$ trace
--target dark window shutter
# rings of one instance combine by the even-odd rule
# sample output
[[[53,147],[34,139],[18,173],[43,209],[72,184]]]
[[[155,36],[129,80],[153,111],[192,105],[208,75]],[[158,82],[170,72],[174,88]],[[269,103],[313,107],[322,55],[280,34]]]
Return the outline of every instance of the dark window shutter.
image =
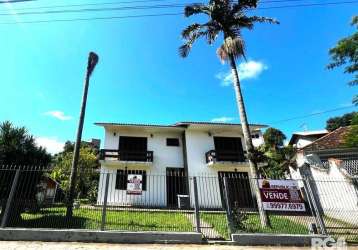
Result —
[[[116,178],[115,189],[124,190],[128,189],[127,188],[127,175],[125,171],[123,170],[117,170],[117,174]]]
[[[179,139],[177,138],[167,138],[166,140],[167,146],[179,146]]]

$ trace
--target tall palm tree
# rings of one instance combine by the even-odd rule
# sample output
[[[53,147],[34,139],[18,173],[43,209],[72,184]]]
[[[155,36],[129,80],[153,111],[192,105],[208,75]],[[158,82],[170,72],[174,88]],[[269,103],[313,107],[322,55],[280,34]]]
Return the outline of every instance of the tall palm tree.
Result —
[[[247,116],[246,112],[238,74],[236,64],[236,60],[240,58],[246,59],[245,54],[245,44],[242,35],[242,30],[246,28],[250,30],[253,29],[255,23],[263,23],[278,24],[277,20],[270,18],[258,16],[248,16],[247,11],[257,7],[257,0],[241,0],[237,1],[229,0],[209,0],[209,4],[191,4],[185,7],[184,12],[186,18],[198,14],[203,14],[207,16],[209,20],[204,24],[194,23],[190,25],[182,31],[182,37],[185,42],[179,49],[179,54],[183,57],[187,57],[195,41],[201,38],[205,38],[208,44],[213,44],[219,36],[223,36],[223,43],[217,50],[218,57],[223,61],[228,61],[231,67],[234,88],[243,132],[248,154],[251,176],[257,180],[257,163],[254,158],[254,149],[250,133]],[[269,222],[265,212],[263,209],[258,187],[258,182],[256,181],[253,188],[256,195],[260,216],[262,226],[269,226]]]

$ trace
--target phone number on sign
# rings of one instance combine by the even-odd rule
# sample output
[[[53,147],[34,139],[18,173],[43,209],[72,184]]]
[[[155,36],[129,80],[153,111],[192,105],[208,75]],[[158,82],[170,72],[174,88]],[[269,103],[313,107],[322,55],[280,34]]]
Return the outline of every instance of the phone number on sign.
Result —
[[[263,203],[265,211],[266,210],[270,210],[287,211],[305,211],[305,207],[303,203],[291,203],[273,202],[265,202]]]

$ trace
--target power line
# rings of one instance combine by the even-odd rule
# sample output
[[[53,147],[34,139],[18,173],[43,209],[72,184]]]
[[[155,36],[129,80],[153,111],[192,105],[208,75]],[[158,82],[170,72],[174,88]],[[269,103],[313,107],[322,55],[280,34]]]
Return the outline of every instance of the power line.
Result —
[[[61,5],[53,5],[41,6],[33,7],[17,8],[12,10],[16,11],[27,10],[39,9],[43,9],[66,8],[76,7],[91,6],[110,5],[120,4],[124,4],[141,3],[160,2],[164,2],[169,0],[135,0],[133,1],[118,1],[112,2],[92,3],[77,4]]]
[[[157,14],[150,14],[130,15],[120,16],[98,17],[78,18],[64,19],[60,19],[38,20],[23,21],[13,22],[0,22],[0,25],[16,24],[37,23],[43,23],[60,22],[83,21],[100,20],[123,19],[135,18],[148,17],[172,16],[182,15],[184,13],[159,13]],[[309,7],[319,6],[340,5],[345,4],[358,3],[358,1],[354,1],[335,2],[319,3],[306,4],[288,5],[281,6],[261,7],[255,9],[255,10],[285,8]],[[149,9],[151,8],[146,8]]]
[[[165,2],[169,0],[135,0],[133,1],[120,1],[96,3],[73,4],[65,5],[49,5],[45,6],[29,7],[12,9],[15,11],[29,10],[40,9],[44,9],[65,8],[78,7],[89,6],[93,6],[110,5],[125,4],[140,3],[161,2]],[[260,1],[260,4],[272,3],[291,2],[297,2],[308,1],[306,0],[262,0],[264,1]],[[187,2],[189,3],[180,3],[183,4],[192,4],[192,2]],[[35,1],[33,0],[26,0],[29,1]]]
[[[40,11],[24,12],[20,12],[15,14],[18,15],[33,15],[52,14],[57,14],[74,13],[91,12],[112,11],[134,10],[144,10],[151,9],[172,8],[182,8],[186,6],[184,5],[180,4],[168,4],[166,5],[155,5],[133,6],[117,7],[97,8],[88,8],[80,9],[58,10]],[[14,15],[13,13],[0,13],[0,16],[7,16]]]
[[[336,5],[345,4],[358,3],[358,1],[344,1],[340,2],[335,2],[317,3],[304,4],[290,5],[277,6],[267,7],[260,7],[256,9],[259,9],[263,10],[266,9],[272,9],[287,8],[304,7],[322,6]]]
[[[155,14],[137,15],[115,16],[107,17],[97,17],[83,18],[63,19],[40,20],[30,21],[10,22],[0,22],[0,25],[11,24],[24,24],[39,23],[43,23],[62,22],[83,21],[102,20],[121,19],[138,18],[147,17],[151,17],[170,16],[176,16],[184,14],[182,13],[163,13],[159,14]]]
[[[273,124],[286,122],[294,120],[301,119],[314,116],[320,115],[337,111],[344,110],[350,108],[355,107],[355,105],[349,105],[351,106],[347,106],[333,109],[317,112],[306,115],[299,116],[285,119],[272,122],[269,124]]]

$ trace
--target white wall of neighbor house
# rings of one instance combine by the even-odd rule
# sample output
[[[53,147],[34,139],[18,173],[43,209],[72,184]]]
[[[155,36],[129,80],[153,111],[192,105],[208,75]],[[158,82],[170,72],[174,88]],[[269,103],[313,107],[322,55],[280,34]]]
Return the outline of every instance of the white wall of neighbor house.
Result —
[[[342,167],[341,164],[332,159],[329,162],[329,168],[326,172],[315,168],[311,168],[313,179],[315,180],[321,205],[322,205],[325,215],[351,223],[358,224],[358,200],[357,191],[352,182],[352,179],[342,173],[340,169]]]
[[[357,190],[349,176],[345,175],[340,162],[330,158],[329,164],[327,169],[311,166],[310,171],[311,169],[312,178],[316,184],[319,200],[325,215],[334,218],[350,223],[358,224],[358,195]],[[298,170],[290,169],[292,178],[300,180],[302,177]],[[298,166],[302,166],[305,161],[305,157],[302,152],[298,154]]]
[[[297,140],[296,147],[299,148],[305,147],[305,146],[310,144],[318,138],[300,138]]]

